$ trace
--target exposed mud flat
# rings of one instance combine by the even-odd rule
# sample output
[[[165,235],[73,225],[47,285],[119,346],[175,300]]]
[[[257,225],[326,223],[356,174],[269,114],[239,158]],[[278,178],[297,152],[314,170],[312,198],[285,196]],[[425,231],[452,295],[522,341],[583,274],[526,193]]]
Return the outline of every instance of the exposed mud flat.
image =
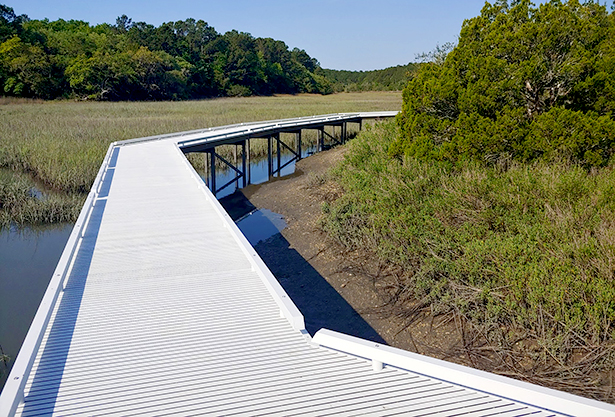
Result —
[[[410,325],[396,315],[396,308],[388,303],[386,292],[386,267],[368,253],[350,252],[328,239],[319,226],[322,202],[334,200],[341,194],[340,188],[325,175],[329,168],[342,159],[346,147],[339,147],[302,159],[296,166],[296,173],[270,182],[249,186],[221,201],[235,220],[255,209],[266,209],[282,215],[288,226],[280,232],[257,244],[255,248],[268,266],[305,316],[307,330],[313,334],[321,328],[327,328],[400,348],[466,364],[473,364],[461,354],[459,333],[454,323],[425,317],[415,321]]]

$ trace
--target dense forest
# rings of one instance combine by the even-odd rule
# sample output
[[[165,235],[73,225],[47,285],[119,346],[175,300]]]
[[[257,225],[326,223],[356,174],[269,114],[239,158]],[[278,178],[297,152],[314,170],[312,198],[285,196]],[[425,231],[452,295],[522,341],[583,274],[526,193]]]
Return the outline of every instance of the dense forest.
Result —
[[[418,64],[411,63],[406,65],[401,65],[380,70],[366,71],[355,71],[323,69],[322,73],[332,84],[333,90],[337,92],[366,91],[401,91],[406,85],[409,79],[418,68]]]
[[[12,96],[33,97],[46,99],[65,98],[108,100],[161,100],[227,96],[265,95],[277,93],[332,93],[332,86],[324,77],[318,62],[304,51],[296,48],[290,50],[284,42],[268,38],[255,38],[247,33],[232,31],[221,34],[202,20],[188,19],[181,21],[164,23],[158,27],[142,22],[134,22],[125,15],[118,18],[115,25],[101,24],[93,26],[86,22],[73,20],[31,20],[25,15],[17,15],[12,8],[0,4],[0,94]]]

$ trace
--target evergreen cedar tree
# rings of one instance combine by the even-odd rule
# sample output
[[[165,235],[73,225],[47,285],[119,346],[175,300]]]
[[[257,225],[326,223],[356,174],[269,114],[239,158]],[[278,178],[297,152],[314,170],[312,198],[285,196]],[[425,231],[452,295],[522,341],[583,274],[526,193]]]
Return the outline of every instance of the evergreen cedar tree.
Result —
[[[403,91],[403,109],[397,120],[404,134],[389,148],[392,156],[408,155],[429,160],[447,161],[453,164],[469,159],[490,163],[511,159],[530,161],[538,158],[567,160],[587,166],[605,166],[612,156],[615,137],[615,124],[612,115],[615,105],[615,17],[597,2],[562,1],[552,0],[536,7],[529,0],[511,2],[499,1],[494,4],[485,3],[480,16],[464,21],[457,46],[448,53],[436,54],[435,59],[422,65]]]
[[[117,100],[164,100],[236,95],[266,95],[276,93],[332,93],[331,85],[324,77],[318,62],[301,49],[289,50],[284,42],[268,38],[255,38],[247,33],[231,31],[222,35],[202,20],[189,19],[182,21],[165,23],[158,27],[142,22],[134,23],[125,15],[118,18],[115,25],[104,24],[91,26],[87,22],[72,20],[31,20],[25,15],[17,16],[12,8],[0,4],[0,94],[51,99],[60,97],[69,98]]]

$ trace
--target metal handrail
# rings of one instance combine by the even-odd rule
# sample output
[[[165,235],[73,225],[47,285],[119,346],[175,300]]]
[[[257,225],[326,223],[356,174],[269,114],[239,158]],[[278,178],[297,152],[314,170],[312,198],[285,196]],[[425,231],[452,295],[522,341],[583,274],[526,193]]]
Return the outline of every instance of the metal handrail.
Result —
[[[615,412],[615,406],[605,403],[502,376],[433,358],[358,338],[326,329],[321,329],[314,336],[312,341],[315,345],[341,352],[365,359],[371,360],[374,371],[378,372],[386,365],[424,375],[450,383],[467,387],[471,389],[497,395],[493,392],[505,393],[501,397],[566,415],[587,416],[613,416]]]
[[[281,129],[306,127],[311,125],[330,122],[342,122],[356,119],[383,118],[393,117],[398,114],[397,110],[387,112],[342,113],[305,117],[258,122],[254,122],[244,125],[231,125],[220,128],[224,130],[239,127],[247,127],[238,131],[221,133],[202,137],[191,138],[186,140],[177,141],[180,148],[184,148],[201,144],[221,141],[233,138],[238,138],[276,132]],[[205,133],[207,132],[195,131],[179,136],[181,137],[193,134]]]
[[[116,146],[123,146],[137,143],[183,137],[189,135],[219,131],[220,130],[226,130],[239,127],[244,127],[262,124],[265,123],[283,123],[288,121],[303,120],[309,120],[322,117],[342,115],[358,115],[361,113],[339,113],[337,114],[306,116],[293,118],[270,120],[266,121],[244,122],[235,124],[205,128],[166,134],[149,136],[140,138],[129,139],[116,142]]]
[[[102,181],[105,172],[111,158],[112,151],[116,144],[112,143],[109,147],[99,171],[69,238],[48,286],[9,375],[5,385],[0,395],[0,416],[9,416],[14,414],[17,408],[24,398],[24,390],[48,324],[59,297],[64,289],[64,283],[78,247],[90,220],[90,216],[98,195],[98,186]]]

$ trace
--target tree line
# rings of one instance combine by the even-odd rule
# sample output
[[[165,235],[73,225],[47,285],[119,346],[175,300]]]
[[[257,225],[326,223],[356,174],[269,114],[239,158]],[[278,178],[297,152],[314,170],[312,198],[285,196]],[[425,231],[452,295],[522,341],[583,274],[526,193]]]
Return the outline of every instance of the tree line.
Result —
[[[410,64],[391,67],[379,70],[365,71],[356,71],[325,69],[322,70],[323,75],[330,81],[335,92],[370,91],[401,91],[406,85],[409,79],[418,68],[419,64],[409,63]]]
[[[615,149],[615,122],[612,117],[615,106],[615,16],[597,1],[588,2],[551,0],[536,6],[528,0],[505,1],[499,0],[492,4],[486,3],[480,15],[464,22],[457,45],[449,52],[445,49],[435,54],[430,62],[421,65],[404,90],[402,112],[398,120],[404,134],[391,148],[391,155],[404,154],[421,158],[456,162],[466,159],[494,162],[510,160],[565,159],[587,166],[603,166],[608,164]]]
[[[25,15],[17,15],[12,8],[0,4],[0,94],[44,99],[69,98],[103,100],[172,100],[209,97],[307,93],[327,94],[333,92],[331,84],[325,77],[317,60],[298,48],[290,50],[284,42],[268,38],[256,38],[248,33],[233,30],[222,35],[202,20],[188,19],[182,21],[162,23],[159,27],[143,22],[134,22],[125,15],[117,18],[115,25],[105,24],[94,25],[78,20],[34,20]]]

